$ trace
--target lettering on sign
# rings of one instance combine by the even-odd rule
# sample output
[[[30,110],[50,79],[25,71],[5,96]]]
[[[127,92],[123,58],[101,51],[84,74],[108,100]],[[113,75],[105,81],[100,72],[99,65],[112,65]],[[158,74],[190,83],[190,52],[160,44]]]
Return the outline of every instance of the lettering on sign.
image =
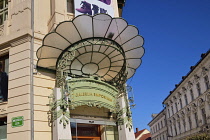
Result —
[[[75,97],[86,96],[90,96],[99,97],[107,100],[111,102],[112,102],[114,101],[110,98],[104,95],[97,93],[89,93],[83,92],[85,93],[76,93]]]
[[[11,123],[13,128],[16,127],[18,127],[23,126],[24,122],[24,117],[22,116],[18,116],[20,117],[13,117],[11,121],[13,122]]]

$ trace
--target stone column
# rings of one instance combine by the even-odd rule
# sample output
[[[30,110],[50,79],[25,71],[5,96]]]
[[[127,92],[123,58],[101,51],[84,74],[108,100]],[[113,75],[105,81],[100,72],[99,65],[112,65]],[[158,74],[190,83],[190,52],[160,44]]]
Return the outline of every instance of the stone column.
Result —
[[[67,122],[65,128],[63,124],[65,122],[61,121],[63,122],[59,121],[63,119],[61,118],[66,116],[62,115],[61,116],[55,119],[54,118],[53,129],[53,140],[72,140],[71,132],[70,123],[70,118],[68,122],[68,124]],[[55,88],[54,91],[55,102],[56,100],[58,105],[59,103],[59,101],[62,97],[61,89],[60,88]],[[62,110],[61,106],[57,106],[57,109],[56,107],[55,112],[57,112],[61,110]],[[69,111],[69,109],[66,110]]]

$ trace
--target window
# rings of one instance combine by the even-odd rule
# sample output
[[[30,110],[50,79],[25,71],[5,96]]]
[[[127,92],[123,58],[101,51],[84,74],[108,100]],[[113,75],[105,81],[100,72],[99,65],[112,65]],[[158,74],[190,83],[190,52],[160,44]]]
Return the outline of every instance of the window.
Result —
[[[9,62],[8,55],[6,56],[0,57],[0,102],[5,101],[7,101],[8,95],[8,74]]]
[[[193,91],[194,90],[190,89],[191,100],[193,101],[194,99]]]
[[[67,0],[67,12],[70,13],[74,13],[74,5],[73,0]]]
[[[198,117],[197,113],[194,113],[194,115],[196,127],[198,127]]]
[[[174,113],[173,106],[171,106],[172,116]]]
[[[8,15],[8,0],[0,0],[0,25],[3,25],[4,21],[7,19]]]
[[[210,89],[209,80],[209,79],[207,75],[204,77],[204,81],[206,86],[206,90]]]
[[[170,110],[168,108],[168,115],[170,118]]]
[[[182,109],[182,102],[181,98],[179,99],[180,105],[180,109]]]
[[[7,138],[7,118],[0,118],[0,140],[6,140]]]
[[[187,95],[186,94],[184,95],[186,106],[188,104]]]
[[[158,130],[160,130],[160,126],[158,122]]]
[[[189,127],[191,131],[192,125],[192,123],[190,115],[188,118],[189,123]]]
[[[180,133],[181,133],[181,125],[179,120],[178,124],[178,128]]]
[[[183,123],[184,133],[186,130],[186,126],[185,119],[183,119]]]
[[[206,124],[207,120],[206,122],[206,113],[204,108],[202,109],[201,109],[203,121],[203,124]]]
[[[173,133],[172,124],[170,128],[171,130],[171,136],[173,136]]]
[[[161,128],[163,128],[163,124],[161,120]]]
[[[196,86],[198,94],[198,96],[202,94],[201,93],[200,83],[197,83]]]
[[[175,135],[177,135],[177,129],[175,123],[174,125]]]
[[[175,104],[176,112],[178,112],[178,107],[176,102]]]

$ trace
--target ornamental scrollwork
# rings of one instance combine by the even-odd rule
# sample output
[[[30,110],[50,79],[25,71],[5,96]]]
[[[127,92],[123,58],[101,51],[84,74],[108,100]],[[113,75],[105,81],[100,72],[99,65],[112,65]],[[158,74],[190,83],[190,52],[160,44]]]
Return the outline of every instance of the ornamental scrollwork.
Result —
[[[199,81],[200,77],[196,74],[195,76],[194,74],[194,79],[196,83]]]
[[[67,67],[68,61],[72,60],[73,59],[75,55],[75,51],[74,50],[70,52],[68,51],[64,53],[61,59],[59,59],[57,67],[56,76],[56,83],[57,87],[62,87],[64,85],[66,77],[68,76],[68,73],[64,73],[63,70]]]
[[[200,108],[204,108],[205,107],[205,103],[203,99],[201,97],[199,100],[198,98],[198,103]]]
[[[205,76],[207,74],[208,70],[206,67],[203,67],[202,70],[202,75]]]
[[[52,94],[48,97],[50,98],[49,103],[50,110],[51,114],[51,122],[53,122],[58,119],[60,119],[59,122],[60,124],[63,123],[63,127],[66,128],[66,125],[69,124],[70,114],[69,110],[68,112],[69,106],[68,102],[69,102],[67,98],[63,97],[60,99],[56,100],[54,94]]]
[[[192,110],[193,113],[197,112],[197,107],[195,103],[194,102],[191,106]]]
[[[210,93],[208,93],[207,97],[207,101],[209,105],[210,103]]]

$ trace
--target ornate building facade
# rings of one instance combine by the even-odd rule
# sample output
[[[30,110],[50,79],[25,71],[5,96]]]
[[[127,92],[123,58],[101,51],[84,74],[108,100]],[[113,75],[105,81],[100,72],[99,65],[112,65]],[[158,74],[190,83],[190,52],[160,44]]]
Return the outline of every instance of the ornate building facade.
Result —
[[[70,140],[74,140],[78,139],[83,140],[135,140],[132,124],[132,118],[130,108],[130,100],[126,86],[126,80],[134,75],[135,71],[141,64],[141,58],[144,53],[143,43],[144,39],[139,35],[136,27],[128,25],[124,19],[120,18],[125,1],[121,0],[45,0],[0,0],[0,90],[0,140],[12,140],[16,139],[23,140],[56,140],[60,139]]]
[[[204,54],[202,54],[200,59],[195,66],[191,66],[190,72],[185,76],[183,76],[181,81],[179,84],[175,85],[175,89],[167,96],[163,102],[165,106],[164,109],[167,127],[167,139],[182,139],[188,136],[198,133],[205,132],[209,133],[210,129],[210,72],[210,50]],[[151,125],[151,122],[153,122],[157,119],[155,117],[149,124],[150,128],[154,130],[154,125]],[[152,135],[152,138],[156,140],[155,135]],[[158,134],[161,131],[157,131]]]
[[[150,128],[150,132],[152,136],[152,139],[155,140],[167,140],[167,126],[166,121],[165,110],[163,110],[158,114],[153,114],[152,116],[153,120],[150,122],[148,124]]]

